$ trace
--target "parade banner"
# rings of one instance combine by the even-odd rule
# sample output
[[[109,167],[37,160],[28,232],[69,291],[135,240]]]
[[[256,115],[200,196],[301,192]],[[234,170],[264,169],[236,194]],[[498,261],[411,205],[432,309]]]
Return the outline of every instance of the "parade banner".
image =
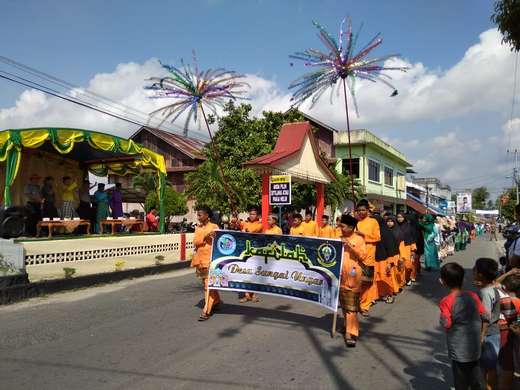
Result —
[[[209,289],[250,292],[274,295],[316,303],[333,311],[337,311],[340,277],[343,254],[343,246],[340,240],[292,236],[256,234],[219,230],[216,234],[212,251],[212,259],[209,271]]]

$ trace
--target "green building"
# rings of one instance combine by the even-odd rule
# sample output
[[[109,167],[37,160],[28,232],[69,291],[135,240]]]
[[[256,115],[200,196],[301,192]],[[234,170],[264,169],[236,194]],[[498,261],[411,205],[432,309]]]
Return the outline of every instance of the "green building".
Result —
[[[351,130],[352,159],[353,173],[360,182],[368,199],[379,209],[393,210],[394,211],[405,209],[406,199],[406,181],[405,177],[407,170],[411,165],[403,154],[390,145],[367,130]],[[349,159],[348,136],[347,132],[334,132],[334,142],[335,156],[338,160],[337,169],[346,174],[349,174]]]

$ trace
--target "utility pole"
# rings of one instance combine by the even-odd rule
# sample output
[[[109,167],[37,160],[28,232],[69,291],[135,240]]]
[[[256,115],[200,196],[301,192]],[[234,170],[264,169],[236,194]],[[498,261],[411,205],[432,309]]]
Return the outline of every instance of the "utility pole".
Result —
[[[426,213],[429,214],[429,184],[426,184]]]

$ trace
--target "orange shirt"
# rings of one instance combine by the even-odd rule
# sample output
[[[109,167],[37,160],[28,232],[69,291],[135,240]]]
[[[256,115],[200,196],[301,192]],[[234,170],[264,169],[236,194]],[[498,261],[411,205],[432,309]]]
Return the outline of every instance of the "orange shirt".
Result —
[[[194,237],[193,242],[195,248],[195,252],[192,259],[191,263],[191,267],[208,268],[211,260],[212,239],[206,236],[213,231],[218,229],[217,225],[210,222],[204,225],[197,225],[195,229]]]
[[[356,234],[353,234],[349,237],[342,237],[342,240],[350,245],[351,249],[344,249],[343,261],[342,265],[340,287],[357,292],[361,291],[361,286],[362,270],[359,263],[364,261],[367,254],[365,242],[362,237]],[[352,272],[353,268],[355,272]]]
[[[319,229],[318,237],[327,238],[337,238],[337,235],[335,230],[332,226],[328,225],[320,228]]]
[[[304,236],[304,227],[302,222],[300,225],[296,227],[294,226],[290,228],[290,235],[293,236]]]
[[[270,234],[281,235],[283,234],[282,230],[279,226],[275,225],[274,226],[265,230],[265,234]]]
[[[364,239],[366,246],[367,250],[367,254],[365,262],[366,266],[373,266],[375,262],[376,244],[378,242],[381,240],[379,224],[378,224],[377,220],[371,217],[368,217],[364,219],[357,222],[357,230],[364,234]]]
[[[336,227],[334,230],[335,234],[335,238],[341,238],[342,234],[342,231],[340,227]]]
[[[312,236],[317,237],[318,235],[318,226],[316,222],[312,220],[308,222],[303,221],[300,226],[303,226],[304,232],[303,236]]]
[[[255,233],[262,233],[263,231],[263,226],[261,221],[257,220],[253,222],[247,220],[243,222],[242,223],[241,228],[242,232]]]

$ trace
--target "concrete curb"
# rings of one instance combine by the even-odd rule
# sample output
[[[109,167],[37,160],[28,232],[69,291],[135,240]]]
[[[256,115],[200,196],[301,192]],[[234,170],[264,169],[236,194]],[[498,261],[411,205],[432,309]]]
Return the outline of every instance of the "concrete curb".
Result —
[[[180,261],[175,263],[118,271],[106,273],[88,275],[66,279],[50,280],[11,286],[0,290],[0,305],[8,304],[43,295],[80,288],[84,288],[102,284],[118,282],[122,280],[142,277],[172,271],[190,267],[190,261]]]

